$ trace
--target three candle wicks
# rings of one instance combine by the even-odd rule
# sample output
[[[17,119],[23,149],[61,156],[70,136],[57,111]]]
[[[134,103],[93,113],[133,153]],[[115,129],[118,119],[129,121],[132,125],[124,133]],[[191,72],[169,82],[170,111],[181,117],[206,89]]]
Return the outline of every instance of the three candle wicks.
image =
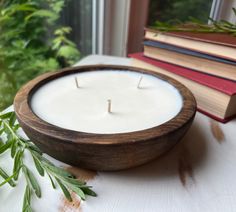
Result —
[[[108,102],[107,111],[108,113],[112,113],[111,108],[112,108],[112,104],[111,99],[108,99],[107,102]],[[137,88],[141,88],[140,85],[143,78],[143,77],[142,75],[139,79],[137,86]],[[79,84],[78,79],[77,77],[73,78],[75,79],[75,83],[77,88],[80,88]]]
[[[137,88],[141,89],[140,88],[142,87],[140,87],[143,77],[144,76],[140,76],[137,86]],[[80,88],[79,84],[78,79],[77,77],[73,78],[75,79],[75,83],[77,88]]]

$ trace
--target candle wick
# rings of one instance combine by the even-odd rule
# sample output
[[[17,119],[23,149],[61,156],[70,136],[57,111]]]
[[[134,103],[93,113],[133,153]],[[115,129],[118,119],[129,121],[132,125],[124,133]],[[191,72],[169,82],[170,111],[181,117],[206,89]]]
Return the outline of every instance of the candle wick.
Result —
[[[79,85],[77,77],[75,77],[75,79],[76,87],[79,88]]]
[[[140,85],[143,78],[143,76],[141,76],[138,83],[137,88],[140,88]]]
[[[111,113],[111,100],[109,99],[107,100],[108,104],[108,113]]]

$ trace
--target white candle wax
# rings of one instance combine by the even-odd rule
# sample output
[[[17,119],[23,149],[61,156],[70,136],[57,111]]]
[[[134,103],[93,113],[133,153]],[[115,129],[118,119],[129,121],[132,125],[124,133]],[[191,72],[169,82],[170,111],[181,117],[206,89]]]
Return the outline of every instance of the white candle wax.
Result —
[[[37,116],[49,123],[63,128],[83,132],[103,134],[132,132],[154,127],[164,123],[176,116],[182,108],[182,98],[178,90],[170,84],[156,77],[146,74],[141,74],[137,72],[110,70],[108,71],[95,71],[73,74],[59,78],[49,82],[38,89],[33,95],[31,101],[31,105],[32,109]],[[108,100],[111,100],[111,113],[108,112]],[[76,86],[75,78],[76,76],[79,87]],[[138,85],[141,75],[142,79],[138,87]]]

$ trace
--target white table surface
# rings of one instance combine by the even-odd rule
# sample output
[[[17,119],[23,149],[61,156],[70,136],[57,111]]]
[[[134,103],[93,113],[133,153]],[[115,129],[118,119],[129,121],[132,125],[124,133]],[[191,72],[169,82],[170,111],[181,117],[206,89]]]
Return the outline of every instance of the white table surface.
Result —
[[[128,170],[116,172],[94,172],[69,166],[51,158],[50,159],[59,165],[70,168],[76,175],[78,174],[90,184],[97,193],[98,197],[88,197],[86,201],[81,201],[75,197],[74,203],[68,203],[63,196],[59,189],[53,190],[47,178],[37,177],[40,183],[42,190],[42,199],[33,198],[32,203],[34,211],[39,212],[45,211],[49,212],[60,211],[107,212],[152,212],[156,211],[175,212],[193,212],[208,211],[221,212],[236,211],[236,119],[226,124],[221,124],[211,119],[204,115],[197,113],[193,125],[184,138],[174,149],[164,156],[143,166]],[[21,211],[23,196],[25,185],[24,179],[21,175],[18,185],[13,189],[6,185],[0,189],[0,212],[16,212]],[[79,62],[77,65],[94,64],[111,64],[130,65],[130,59],[104,56],[91,55]],[[13,164],[8,152],[0,156],[0,166],[11,172]],[[26,155],[25,160],[34,170],[33,162],[29,155]],[[37,171],[33,170],[36,176]]]

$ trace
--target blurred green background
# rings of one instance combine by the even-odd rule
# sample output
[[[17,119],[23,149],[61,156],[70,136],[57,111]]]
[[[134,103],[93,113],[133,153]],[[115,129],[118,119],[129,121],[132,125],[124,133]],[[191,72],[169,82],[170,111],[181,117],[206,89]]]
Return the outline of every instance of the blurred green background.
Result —
[[[80,58],[80,53],[75,43],[67,38],[71,31],[71,28],[66,26],[62,26],[59,21],[61,13],[65,5],[65,0],[1,0],[0,3],[0,111],[11,104],[18,89],[25,83],[39,74],[72,65]]]

